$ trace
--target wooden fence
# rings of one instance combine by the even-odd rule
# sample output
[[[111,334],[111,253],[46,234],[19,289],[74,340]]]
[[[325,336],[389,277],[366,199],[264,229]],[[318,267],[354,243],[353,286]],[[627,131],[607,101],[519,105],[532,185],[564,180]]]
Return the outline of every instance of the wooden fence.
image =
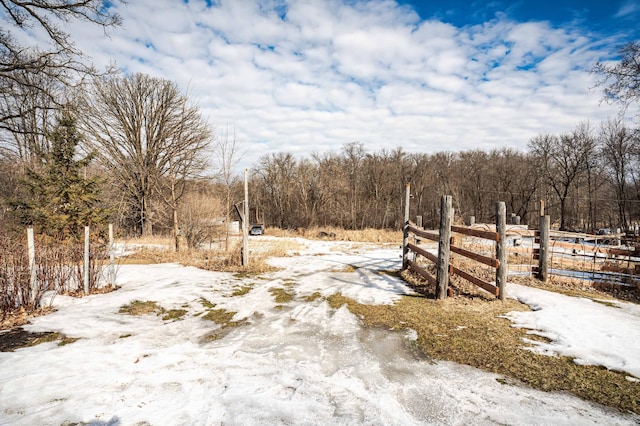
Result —
[[[448,293],[449,278],[452,274],[464,279],[498,297],[503,300],[505,296],[507,269],[506,236],[506,209],[504,201],[496,204],[496,232],[473,229],[469,227],[458,226],[452,225],[454,213],[451,196],[445,195],[441,197],[440,224],[438,233],[426,231],[419,226],[409,221],[410,184],[406,184],[403,250],[403,270],[408,269],[420,275],[432,285],[436,285],[436,298],[445,299]],[[451,264],[451,252],[496,269],[496,279],[494,284],[477,277]],[[456,233],[492,241],[496,243],[496,249],[495,256],[488,256],[465,249],[456,245],[451,233]],[[409,242],[412,235],[416,241],[424,238],[438,243],[438,255],[434,254],[416,244]],[[422,256],[436,265],[436,278],[417,263],[418,256]],[[409,253],[414,253],[415,260],[410,259]]]
[[[611,283],[622,283],[624,280],[638,282],[633,276],[640,273],[640,247],[631,248],[613,247],[608,243],[612,238],[616,239],[621,236],[600,236],[554,231],[550,230],[550,221],[549,216],[541,216],[539,229],[533,231],[534,245],[532,256],[537,265],[532,267],[532,274],[542,281],[547,281],[550,275],[564,276],[569,277],[579,275],[579,279],[589,279],[593,281],[605,281]],[[581,272],[581,276],[574,272]]]
[[[640,287],[640,247],[621,247],[620,243],[624,238],[624,234],[598,235],[552,230],[549,216],[544,214],[544,205],[541,201],[541,206],[538,229],[530,230],[525,227],[520,228],[514,227],[508,230],[508,238],[515,237],[507,249],[509,257],[509,273],[516,275],[532,275],[544,282],[553,276],[612,284],[628,285]]]

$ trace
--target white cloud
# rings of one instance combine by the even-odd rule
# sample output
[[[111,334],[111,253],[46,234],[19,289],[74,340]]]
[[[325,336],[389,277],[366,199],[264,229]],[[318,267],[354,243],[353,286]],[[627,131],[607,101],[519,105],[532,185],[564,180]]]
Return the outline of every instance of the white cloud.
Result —
[[[536,133],[569,131],[581,120],[597,121],[616,114],[618,108],[600,104],[601,93],[591,90],[595,83],[589,69],[596,60],[605,58],[612,52],[600,51],[602,43],[572,29],[553,28],[546,22],[517,23],[501,15],[481,25],[461,28],[433,20],[421,21],[416,13],[389,0],[354,1],[326,0],[275,0],[270,2],[243,0],[220,0],[208,8],[204,0],[191,0],[186,4],[172,0],[140,0],[116,7],[125,20],[122,27],[111,31],[111,38],[83,23],[69,27],[79,46],[101,66],[114,59],[126,72],[143,72],[173,80],[192,95],[214,126],[236,125],[237,138],[249,152],[241,167],[253,164],[261,154],[286,150],[301,155],[340,149],[345,142],[362,141],[370,152],[402,145],[406,150],[428,152],[509,146],[523,148]]]
[[[628,0],[622,4],[615,16],[616,18],[620,18],[627,17],[636,13],[640,13],[640,3],[636,0]]]

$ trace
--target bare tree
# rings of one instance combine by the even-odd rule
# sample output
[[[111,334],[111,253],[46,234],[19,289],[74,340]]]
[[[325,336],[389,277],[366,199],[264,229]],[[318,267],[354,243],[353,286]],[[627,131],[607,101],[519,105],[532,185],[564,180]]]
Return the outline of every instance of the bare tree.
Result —
[[[14,133],[32,132],[34,129],[17,126],[21,117],[42,109],[46,110],[59,103],[57,88],[74,86],[82,81],[82,76],[99,74],[94,68],[83,61],[82,53],[75,46],[67,33],[61,29],[61,24],[73,21],[83,21],[92,23],[104,29],[120,24],[120,17],[116,14],[100,0],[41,0],[33,1],[11,0],[1,0],[0,5],[0,18],[6,23],[0,30],[0,129]],[[27,30],[43,31],[49,39],[50,48],[45,51],[42,47],[20,45],[13,33]],[[23,102],[25,94],[29,97],[30,102]]]
[[[349,192],[347,198],[349,202],[350,222],[349,229],[358,229],[358,219],[362,214],[360,202],[361,202],[362,180],[362,168],[365,157],[364,145],[360,142],[351,142],[342,146],[342,167],[344,168],[347,179]]]
[[[225,218],[225,225],[226,229],[225,236],[225,250],[228,251],[229,249],[231,202],[232,190],[235,178],[234,172],[237,165],[244,155],[236,138],[235,125],[233,131],[233,136],[230,138],[228,125],[224,137],[217,138],[214,149],[214,153],[219,165],[219,177],[224,185],[225,195],[225,205],[226,209]]]
[[[532,153],[539,162],[547,182],[551,187],[558,197],[560,205],[560,230],[566,230],[568,225],[567,210],[567,202],[570,194],[570,190],[577,181],[580,175],[587,170],[589,158],[594,153],[595,143],[592,138],[580,137],[580,127],[572,134],[562,134],[558,137],[547,134],[535,136],[529,143],[529,147]]]
[[[270,213],[272,223],[282,228],[289,228],[295,226],[294,222],[296,219],[293,208],[295,199],[294,192],[296,181],[296,176],[297,162],[291,153],[273,153],[261,157],[256,168],[257,179],[264,194],[260,197],[263,201],[262,210],[267,209]]]
[[[126,77],[96,80],[92,90],[84,100],[82,125],[103,164],[116,178],[128,196],[139,230],[145,235],[152,235],[152,222],[151,199],[160,196],[172,211],[174,234],[178,234],[178,205],[185,190],[187,180],[197,177],[206,167],[207,153],[213,135],[208,125],[202,118],[197,107],[192,105],[173,82],[141,74]]]
[[[627,215],[628,209],[628,183],[632,169],[634,151],[636,150],[635,141],[630,130],[618,119],[616,120],[609,120],[601,124],[599,135],[599,139],[601,144],[601,155],[610,180],[615,190],[616,198],[618,209],[619,224],[624,230],[628,230],[628,219]]]
[[[599,82],[599,86],[604,86],[605,99],[619,102],[626,106],[630,103],[640,100],[640,42],[634,41],[623,46],[619,51],[620,61],[612,65],[600,62],[596,63],[593,69],[595,73],[599,74],[602,78]]]
[[[497,201],[505,201],[509,210],[522,218],[527,223],[528,215],[536,209],[534,196],[539,188],[540,177],[536,166],[531,156],[509,148],[502,148],[489,153],[490,171],[490,182],[488,187],[497,191]]]

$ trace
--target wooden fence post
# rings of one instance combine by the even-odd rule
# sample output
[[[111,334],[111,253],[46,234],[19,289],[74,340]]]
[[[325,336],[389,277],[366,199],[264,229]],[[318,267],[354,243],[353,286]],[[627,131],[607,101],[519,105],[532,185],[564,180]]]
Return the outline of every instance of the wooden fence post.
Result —
[[[113,228],[113,224],[110,223],[108,226],[109,248],[110,267],[109,272],[109,280],[111,285],[114,290],[115,288],[115,262],[114,243]]]
[[[548,266],[549,254],[550,226],[550,215],[540,216],[540,227],[539,225],[540,240],[538,277],[541,281],[546,282],[548,279],[548,272],[549,264]]]
[[[498,268],[496,268],[496,285],[498,288],[498,295],[500,300],[504,300],[505,296],[506,283],[507,279],[507,261],[506,238],[506,206],[504,202],[498,202],[496,205],[496,230],[499,235],[496,247],[496,257],[498,261]]]
[[[35,251],[35,247],[34,228],[27,228],[27,244],[28,252],[29,270],[30,278],[31,298],[31,302],[36,302],[37,290],[36,272]],[[23,300],[22,303],[26,303]]]
[[[84,291],[85,295],[89,295],[89,263],[90,265],[89,258],[89,241],[90,237],[89,226],[85,226],[84,231]]]
[[[451,227],[453,215],[452,198],[450,195],[442,195],[441,200],[439,238],[438,260],[436,282],[436,299],[446,299],[449,277],[450,250],[451,232]]]
[[[408,267],[408,256],[409,250],[408,245],[409,241],[409,234],[408,230],[409,224],[409,214],[410,192],[410,182],[405,183],[405,196],[403,232],[402,257],[402,270],[406,270]]]

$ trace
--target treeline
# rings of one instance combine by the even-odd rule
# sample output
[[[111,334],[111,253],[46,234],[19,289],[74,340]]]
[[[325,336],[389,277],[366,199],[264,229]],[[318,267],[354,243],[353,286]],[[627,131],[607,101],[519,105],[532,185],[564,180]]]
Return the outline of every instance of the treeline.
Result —
[[[335,226],[353,229],[370,228],[401,228],[405,183],[411,182],[411,216],[422,215],[425,226],[434,227],[438,224],[440,195],[448,194],[453,196],[457,219],[461,221],[475,215],[476,222],[494,222],[496,201],[506,202],[508,212],[520,217],[523,223],[537,224],[540,200],[545,200],[546,210],[558,228],[591,231],[604,227],[635,229],[640,218],[640,142],[637,131],[628,128],[620,120],[611,120],[595,126],[582,122],[570,133],[556,135],[542,134],[532,139],[523,151],[505,148],[488,151],[439,152],[434,154],[408,153],[401,148],[368,152],[363,144],[355,142],[344,145],[340,151],[297,158],[287,153],[263,155],[254,168],[251,181],[252,201],[256,210],[255,219],[268,225],[289,228],[321,226]]]
[[[76,48],[61,23],[71,20],[84,21],[103,31],[121,22],[100,0],[62,2],[42,1],[35,9],[30,2],[0,2],[0,12],[7,27],[0,39],[0,234],[23,230],[26,224],[56,240],[76,237],[85,224],[97,229],[113,221],[123,235],[173,234],[177,248],[182,235],[193,248],[232,219],[235,204],[243,199],[243,184],[234,172],[243,148],[229,132],[216,135],[195,104],[172,81],[143,74],[120,74],[111,70],[97,71]],[[284,152],[264,156],[252,167],[251,188],[252,221],[288,228],[332,225],[347,228],[401,228],[405,182],[412,182],[412,216],[422,215],[426,226],[436,226],[440,195],[452,194],[459,219],[474,215],[477,222],[492,222],[495,201],[505,201],[510,213],[520,216],[524,223],[535,223],[539,200],[545,200],[548,212],[561,229],[595,230],[600,227],[635,228],[640,216],[640,152],[637,130],[627,128],[621,121],[613,120],[594,126],[582,122],[572,132],[557,135],[541,134],[529,141],[526,150],[499,149],[491,151],[440,152],[433,154],[408,153],[399,148],[370,153],[362,143],[346,143],[339,152],[316,153],[300,159]],[[623,104],[623,108],[640,99],[637,81],[640,71],[640,44],[633,42],[620,49],[621,60],[613,65],[596,63],[593,70],[601,76],[606,98]],[[22,45],[10,32],[33,26],[46,31],[49,48]]]

